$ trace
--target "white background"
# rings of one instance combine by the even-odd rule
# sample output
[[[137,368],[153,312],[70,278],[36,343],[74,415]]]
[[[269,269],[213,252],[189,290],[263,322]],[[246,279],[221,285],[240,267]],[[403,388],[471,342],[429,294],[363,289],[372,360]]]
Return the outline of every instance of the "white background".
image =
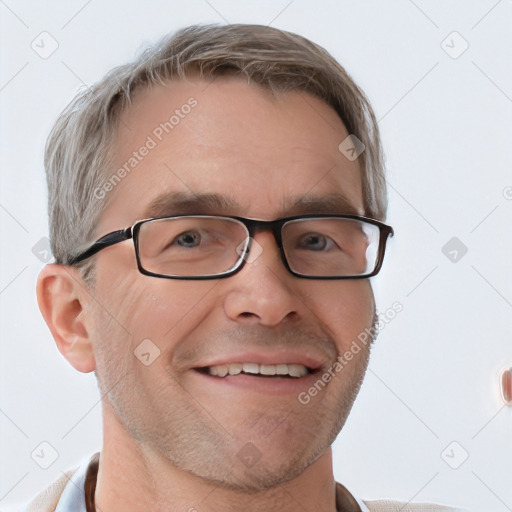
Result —
[[[476,511],[503,512],[512,510],[512,409],[501,402],[497,380],[501,368],[512,365],[512,49],[512,5],[509,0],[453,1],[435,0],[314,1],[296,0],[237,2],[232,0],[156,1],[151,2],[82,0],[48,2],[0,0],[2,69],[0,80],[1,132],[1,181],[0,204],[1,247],[0,286],[1,341],[0,462],[0,507],[6,510],[27,499],[84,457],[102,446],[99,396],[94,376],[77,373],[62,359],[39,313],[34,292],[36,277],[43,264],[31,250],[47,234],[46,195],[42,163],[44,142],[55,118],[82,85],[94,83],[109,69],[133,57],[142,46],[179,27],[195,23],[248,22],[266,24],[300,33],[328,49],[347,69],[367,93],[379,118],[387,157],[390,205],[388,221],[396,229],[382,274],[374,282],[381,312],[398,300],[404,308],[383,330],[375,347],[367,377],[350,418],[334,446],[336,478],[365,499],[388,497],[405,500],[446,502]],[[51,444],[60,455],[48,469],[39,468],[30,455],[43,440]],[[42,31],[48,31],[60,47],[44,60],[30,46]],[[469,249],[454,263],[441,250],[454,235]],[[450,468],[440,454],[454,441],[446,459],[456,466],[466,451],[470,457],[457,469]],[[456,59],[447,54],[441,44],[454,55],[462,49],[466,40],[470,47]]]

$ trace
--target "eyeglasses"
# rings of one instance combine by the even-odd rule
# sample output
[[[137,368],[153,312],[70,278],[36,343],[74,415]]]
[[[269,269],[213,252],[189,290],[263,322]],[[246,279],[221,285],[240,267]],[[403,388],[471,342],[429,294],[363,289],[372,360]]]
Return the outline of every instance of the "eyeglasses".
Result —
[[[179,215],[141,220],[127,228],[109,233],[98,240],[82,253],[70,259],[68,264],[73,265],[87,259],[105,248],[126,240],[133,238],[138,268],[142,274],[162,278],[195,280],[224,278],[239,272],[250,257],[252,247],[254,253],[261,249],[254,239],[255,233],[264,230],[272,231],[280,252],[283,264],[291,274],[300,278],[323,279],[345,279],[368,278],[377,274],[382,266],[387,238],[395,234],[391,227],[377,220],[353,215],[316,215],[297,216],[269,221],[256,220],[239,217],[203,215]]]

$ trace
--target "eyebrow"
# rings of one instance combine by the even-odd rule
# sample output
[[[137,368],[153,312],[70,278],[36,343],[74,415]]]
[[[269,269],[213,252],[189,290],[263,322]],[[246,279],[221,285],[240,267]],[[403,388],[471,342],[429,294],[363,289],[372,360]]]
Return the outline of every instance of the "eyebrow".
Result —
[[[142,218],[154,218],[184,214],[203,214],[243,216],[249,208],[240,204],[230,196],[213,193],[198,194],[183,192],[172,192],[162,194],[153,199],[144,211]],[[304,214],[347,214],[358,215],[362,213],[343,194],[337,193],[325,194],[327,195],[292,197],[280,209],[279,218]]]

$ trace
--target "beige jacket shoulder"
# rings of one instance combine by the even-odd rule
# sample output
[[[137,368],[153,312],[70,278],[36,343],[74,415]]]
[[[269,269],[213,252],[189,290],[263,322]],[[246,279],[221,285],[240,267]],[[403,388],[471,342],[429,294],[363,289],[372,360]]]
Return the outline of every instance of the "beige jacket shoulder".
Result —
[[[64,475],[55,481],[47,488],[38,494],[26,505],[19,512],[54,512],[60,498],[68,482],[78,468],[75,468],[64,473]]]
[[[377,500],[379,501],[364,501],[365,504],[371,512],[467,512],[462,509],[427,503],[408,503],[393,501],[389,501],[385,500],[383,501]]]

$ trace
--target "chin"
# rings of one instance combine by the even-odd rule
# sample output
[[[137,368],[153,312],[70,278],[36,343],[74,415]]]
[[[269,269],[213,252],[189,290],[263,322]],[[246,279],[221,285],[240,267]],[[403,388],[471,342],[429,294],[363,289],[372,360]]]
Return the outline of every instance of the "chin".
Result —
[[[215,481],[216,485],[237,492],[248,494],[255,494],[276,489],[297,477],[312,463],[317,459],[320,454],[311,455],[309,459],[295,454],[293,459],[264,461],[262,457],[258,463],[249,468],[241,468],[239,463],[236,468],[227,478],[222,481]]]
[[[285,440],[274,439],[274,443],[268,442],[261,452],[255,452],[259,459],[252,464],[245,464],[242,449],[224,460],[235,460],[230,466],[226,466],[224,478],[214,478],[215,485],[236,492],[254,494],[276,489],[300,475],[329,449],[337,434],[332,428],[331,432],[318,432],[314,435],[304,435],[302,440],[292,437]]]

